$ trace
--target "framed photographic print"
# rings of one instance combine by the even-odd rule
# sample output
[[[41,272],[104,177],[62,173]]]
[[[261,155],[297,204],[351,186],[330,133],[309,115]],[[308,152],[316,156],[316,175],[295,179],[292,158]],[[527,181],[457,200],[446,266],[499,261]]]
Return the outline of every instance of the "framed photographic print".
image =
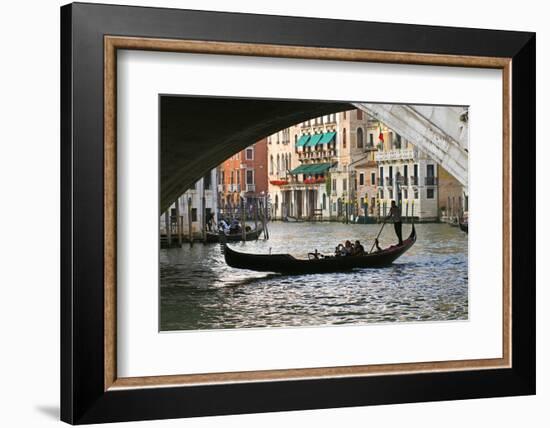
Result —
[[[61,356],[62,420],[75,424],[535,394],[535,170],[535,35],[531,33],[88,4],[76,4],[61,7],[62,247]]]

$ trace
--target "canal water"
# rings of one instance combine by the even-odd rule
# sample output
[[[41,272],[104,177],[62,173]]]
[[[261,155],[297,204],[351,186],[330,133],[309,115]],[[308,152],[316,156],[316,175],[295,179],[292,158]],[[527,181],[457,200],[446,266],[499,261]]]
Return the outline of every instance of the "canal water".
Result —
[[[358,269],[346,273],[288,276],[234,269],[225,264],[219,245],[195,243],[192,248],[187,244],[182,248],[160,250],[160,329],[164,331],[173,330],[311,326],[323,325],[462,320],[468,319],[468,236],[458,228],[443,224],[417,224],[417,243],[390,267],[379,269]],[[288,223],[276,222],[269,225],[270,239],[232,244],[238,251],[258,253],[286,253],[306,257],[308,252],[316,249],[323,253],[332,253],[339,242],[359,239],[368,251],[381,225],[346,225],[338,223]],[[397,243],[392,224],[387,224],[379,239],[382,247]],[[410,225],[403,224],[403,239],[410,233]]]

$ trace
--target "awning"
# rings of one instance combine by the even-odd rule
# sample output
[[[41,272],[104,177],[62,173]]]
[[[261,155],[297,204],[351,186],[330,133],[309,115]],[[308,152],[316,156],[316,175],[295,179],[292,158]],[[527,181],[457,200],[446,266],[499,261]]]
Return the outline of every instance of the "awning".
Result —
[[[301,165],[296,168],[289,173],[293,175],[302,174],[312,175],[324,173],[330,169],[333,165],[333,163],[318,163],[314,164],[307,164]]]
[[[322,134],[322,137],[318,143],[319,144],[328,144],[333,141],[334,138],[336,134],[336,132],[329,132]]]
[[[329,170],[332,166],[334,164],[330,163],[320,163],[318,164],[310,164],[311,168],[312,167],[309,171],[308,169],[308,174],[320,174],[324,173]]]
[[[309,140],[306,145],[308,147],[312,147],[316,146],[321,139],[323,135],[324,134],[313,134],[315,135],[311,135]]]
[[[302,135],[298,140],[296,143],[296,147],[300,147],[305,145],[307,142],[309,138],[309,135]]]

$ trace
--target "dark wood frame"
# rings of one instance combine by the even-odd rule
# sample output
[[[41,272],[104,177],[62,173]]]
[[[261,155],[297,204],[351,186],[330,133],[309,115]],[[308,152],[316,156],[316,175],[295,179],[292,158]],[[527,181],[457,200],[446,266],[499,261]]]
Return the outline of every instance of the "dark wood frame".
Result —
[[[535,34],[529,33],[240,14],[84,4],[72,4],[61,8],[61,188],[62,192],[61,247],[61,419],[72,424],[241,413],[532,394],[535,390],[535,201]],[[192,379],[140,378],[125,380],[116,379],[115,354],[115,218],[116,196],[115,143],[116,115],[114,91],[116,68],[113,58],[117,48],[253,55],[502,68],[504,85],[504,166],[504,203],[504,247],[505,345],[503,362],[481,365],[460,363],[458,367],[439,367],[429,362],[420,367],[353,368],[343,375],[327,369],[310,369],[309,374],[263,372],[255,377],[245,374]],[[153,385],[163,388],[144,388]]]

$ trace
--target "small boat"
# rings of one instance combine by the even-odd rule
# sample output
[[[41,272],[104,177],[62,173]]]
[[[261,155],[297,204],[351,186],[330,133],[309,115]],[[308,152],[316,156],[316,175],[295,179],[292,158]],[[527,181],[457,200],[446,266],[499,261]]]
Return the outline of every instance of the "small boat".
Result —
[[[243,240],[242,232],[228,234],[211,232],[206,232],[206,242],[211,243],[216,243],[221,242],[220,237],[222,234],[226,241],[231,242],[238,242]],[[263,228],[260,224],[257,229],[253,229],[246,232],[246,241],[257,240],[263,231]]]
[[[385,249],[360,256],[324,256],[319,253],[310,253],[307,259],[300,259],[288,254],[256,254],[242,253],[230,248],[227,244],[223,243],[222,250],[227,264],[232,267],[257,271],[274,272],[286,274],[306,274],[344,271],[356,268],[375,268],[389,266],[399,257],[412,247],[416,240],[416,232],[413,224],[409,237],[400,245],[391,246]]]
[[[468,223],[467,221],[463,221],[458,223],[460,228],[463,232],[468,233]]]

